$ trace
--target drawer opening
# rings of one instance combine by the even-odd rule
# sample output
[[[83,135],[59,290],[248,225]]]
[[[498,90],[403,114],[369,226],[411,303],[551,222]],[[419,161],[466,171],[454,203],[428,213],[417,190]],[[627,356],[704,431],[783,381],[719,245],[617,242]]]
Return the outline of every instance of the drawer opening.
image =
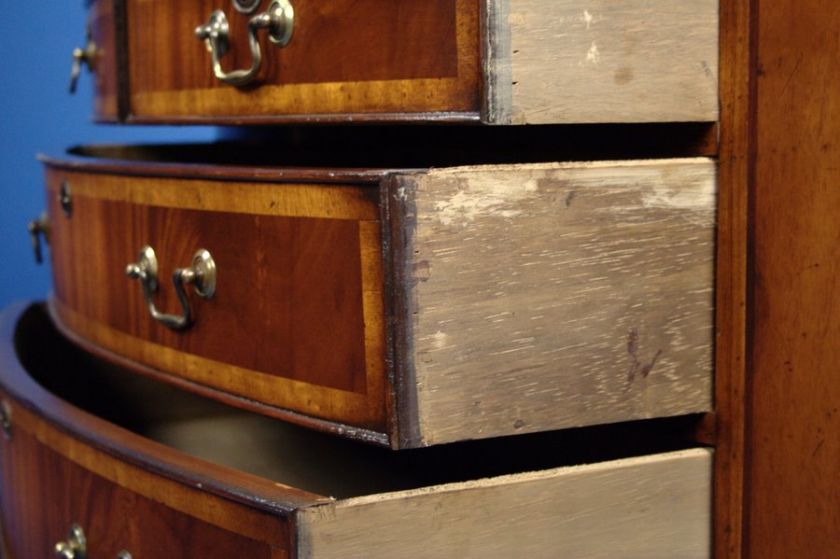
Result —
[[[315,493],[341,498],[348,498],[517,473],[679,450],[697,446],[693,434],[701,418],[695,415],[451,444],[428,448],[396,452],[326,434],[234,408],[129,372],[89,354],[62,336],[52,323],[44,305],[29,306],[19,322],[15,335],[15,346],[20,362],[33,378],[47,390],[78,407],[123,428],[202,459]]]
[[[284,128],[279,130],[251,129],[222,129],[219,141],[211,144],[170,144],[127,146],[114,145],[80,146],[70,149],[69,154],[87,159],[91,158],[130,161],[152,165],[171,164],[299,168],[395,169],[418,169],[470,165],[608,159],[634,159],[712,155],[717,153],[716,125],[707,123],[648,124],[548,125],[506,129],[460,126],[435,126],[421,127],[395,126],[379,128],[361,126],[345,127]]]

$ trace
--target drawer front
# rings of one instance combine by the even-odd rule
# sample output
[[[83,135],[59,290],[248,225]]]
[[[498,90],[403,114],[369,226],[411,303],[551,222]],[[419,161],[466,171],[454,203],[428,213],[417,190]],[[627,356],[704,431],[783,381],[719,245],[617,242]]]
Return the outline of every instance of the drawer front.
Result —
[[[479,91],[478,1],[472,0],[393,1],[369,0],[293,0],[294,26],[291,42],[279,49],[260,32],[262,63],[252,88],[236,88],[214,77],[210,54],[194,32],[196,26],[206,23],[213,10],[223,10],[229,23],[230,51],[220,59],[224,72],[251,67],[248,22],[254,14],[240,14],[230,1],[126,0],[131,114],[135,120],[242,119],[296,115],[301,116],[403,113],[407,114],[441,112],[478,113]],[[269,8],[268,0],[260,1],[257,14]]]
[[[282,48],[269,41],[267,28],[256,31],[260,62],[250,73],[254,58],[249,40],[249,21],[257,14],[269,14],[270,0],[257,1],[255,11],[245,14],[234,8],[234,0],[119,0],[113,3],[103,0],[94,3],[97,39],[104,42],[97,108],[99,116],[116,114],[116,89],[121,91],[121,117],[136,122],[267,123],[289,121],[436,121],[480,121],[490,124],[514,124],[664,122],[714,122],[718,114],[718,0],[634,0],[619,2],[564,0],[393,0],[282,0],[280,14],[294,13],[291,38]],[[228,38],[216,76],[211,53],[196,35],[196,27],[207,24],[215,10],[224,11]],[[227,83],[236,72],[248,74],[248,84]],[[112,10],[126,13],[114,22]]]
[[[47,178],[52,226],[51,242],[55,281],[53,308],[61,323],[79,336],[113,352],[200,386],[243,398],[259,405],[302,412],[312,417],[385,432],[383,297],[377,188],[333,185],[234,183],[211,180],[131,177],[50,169]],[[126,265],[138,261],[140,249],[152,246],[159,264],[159,287],[151,298],[158,311],[183,316],[172,278],[173,270],[190,265],[194,252],[205,248],[216,263],[216,294],[206,300],[187,287],[192,324],[178,332],[151,317],[141,280],[125,276]],[[61,209],[57,194],[65,183],[72,193],[72,214]]]
[[[256,526],[245,535],[237,532],[243,526],[239,521],[213,522],[195,515],[197,508],[214,506],[228,514],[247,516],[265,531],[268,526],[280,533],[280,524],[273,519],[260,518],[252,512],[157,478],[151,474],[112,459],[40,425],[32,416],[19,408],[10,408],[13,418],[13,437],[0,441],[0,467],[2,471],[2,513],[9,559],[24,559],[32,557],[53,557],[56,543],[69,541],[69,529],[76,523],[86,536],[88,557],[116,558],[120,551],[128,551],[133,557],[206,558],[226,558],[240,556],[268,559],[287,557],[266,541],[255,539]]]
[[[97,50],[97,57],[93,73],[95,77],[94,118],[99,121],[109,122],[116,121],[122,117],[122,111],[119,86],[119,69],[122,46],[118,41],[116,20],[119,3],[106,0],[96,0],[91,9],[91,28],[92,38]]]

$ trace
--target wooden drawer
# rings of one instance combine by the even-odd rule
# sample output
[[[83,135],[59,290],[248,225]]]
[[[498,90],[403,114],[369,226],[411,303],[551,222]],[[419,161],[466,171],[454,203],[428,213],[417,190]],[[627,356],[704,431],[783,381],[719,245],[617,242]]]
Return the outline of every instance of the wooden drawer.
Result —
[[[616,2],[585,0],[330,0],[290,0],[295,19],[290,42],[280,49],[268,40],[266,29],[257,33],[262,63],[247,86],[232,86],[214,77],[211,54],[194,32],[216,9],[225,12],[228,28],[228,50],[220,59],[220,69],[225,73],[251,68],[253,58],[249,41],[249,20],[257,13],[268,13],[270,0],[259,1],[254,13],[237,12],[231,0],[100,0],[94,5],[111,4],[127,17],[116,21],[119,48],[126,50],[120,78],[125,104],[124,118],[136,122],[268,123],[294,120],[331,121],[481,121],[486,123],[681,122],[717,120],[718,0],[632,0]]]
[[[261,412],[399,448],[704,411],[711,409],[712,287],[715,187],[715,163],[703,158],[664,160],[469,166],[430,170],[202,166],[74,158],[46,161],[55,291],[51,306],[60,326],[113,359],[129,360],[143,372]],[[188,329],[176,332],[150,317],[140,283],[122,273],[144,245],[153,246],[159,262],[160,289],[152,298],[158,310],[181,312],[170,277],[176,268],[189,265],[194,251],[205,248],[215,259],[218,277],[216,293],[210,300],[188,294],[194,321]],[[57,194],[65,183],[72,193],[72,214],[63,212]],[[144,153],[171,159],[173,151]]]
[[[74,522],[85,530],[89,557],[114,557],[124,549],[134,557],[203,558],[453,557],[475,558],[584,556],[710,557],[711,452],[704,449],[679,450],[608,461],[593,448],[626,447],[631,438],[644,450],[675,448],[674,425],[636,426],[636,431],[587,433],[574,444],[570,439],[520,437],[509,441],[483,441],[401,454],[336,438],[230,408],[120,370],[89,356],[56,333],[42,307],[18,305],[0,316],[0,390],[6,430],[0,441],[2,517],[10,559],[48,556]],[[594,462],[584,466],[566,465],[582,458]],[[200,456],[225,463],[213,464]]]

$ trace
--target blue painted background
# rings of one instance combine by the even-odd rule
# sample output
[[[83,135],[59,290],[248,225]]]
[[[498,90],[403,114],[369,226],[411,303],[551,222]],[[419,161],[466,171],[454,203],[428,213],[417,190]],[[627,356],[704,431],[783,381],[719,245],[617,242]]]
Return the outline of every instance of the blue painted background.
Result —
[[[0,178],[0,309],[15,300],[44,298],[50,289],[49,266],[35,266],[26,226],[28,221],[38,216],[44,207],[42,171],[34,156],[39,152],[57,155],[71,145],[82,143],[128,143],[209,140],[216,136],[216,129],[209,127],[145,127],[92,124],[92,78],[84,68],[76,96],[69,96],[68,89],[72,49],[84,43],[86,16],[83,0],[54,0],[49,2],[16,2],[4,10],[0,23]]]

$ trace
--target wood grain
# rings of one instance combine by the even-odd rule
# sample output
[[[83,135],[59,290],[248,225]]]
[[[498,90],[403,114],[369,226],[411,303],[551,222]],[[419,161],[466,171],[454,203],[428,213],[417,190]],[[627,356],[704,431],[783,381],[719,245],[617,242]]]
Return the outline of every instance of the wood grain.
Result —
[[[715,469],[715,558],[741,558],[744,539],[744,510],[745,412],[748,395],[747,361],[748,291],[748,241],[750,234],[749,207],[753,177],[754,155],[753,149],[755,68],[753,59],[755,48],[751,30],[755,23],[752,3],[744,0],[721,2],[721,104],[716,282],[715,408],[716,424]]]
[[[93,473],[45,446],[19,426],[12,441],[2,441],[3,491],[2,509],[9,536],[9,558],[53,557],[55,543],[66,540],[70,526],[76,522],[82,527],[87,537],[89,555],[95,557],[116,557],[121,550],[128,550],[136,557],[183,557],[230,558],[241,554],[258,559],[272,559],[271,544],[249,538],[232,530],[218,527],[180,512],[159,502]],[[228,515],[237,513],[216,500],[204,506],[221,507]],[[122,475],[132,475],[128,470]]]
[[[128,0],[128,53],[131,96],[131,118],[176,121],[181,118],[212,120],[216,117],[261,116],[281,120],[288,115],[334,115],[336,119],[351,118],[353,113],[423,113],[436,112],[474,114],[479,111],[478,32],[478,0],[449,0],[382,2],[377,0],[295,1],[295,32],[289,45],[279,50],[262,37],[263,66],[257,87],[237,89],[217,81],[212,73],[210,55],[192,30],[205,22],[218,3],[205,0],[187,2]],[[224,7],[231,24],[231,49],[222,62],[226,70],[249,67],[251,54],[247,44],[247,17],[228,7]]]
[[[298,558],[319,559],[354,557],[383,558],[404,557],[429,558],[437,557],[490,558],[527,557],[531,558],[588,557],[706,558],[711,556],[711,453],[703,449],[428,488],[420,490],[352,499],[301,511],[298,515]]]
[[[385,433],[384,405],[384,339],[381,258],[374,189],[345,186],[267,185],[124,177],[49,170],[48,195],[53,223],[52,259],[55,278],[55,308],[64,326],[99,346],[172,375],[266,404]],[[158,309],[181,313],[169,278],[175,268],[189,264],[193,251],[204,247],[212,253],[219,269],[219,290],[211,301],[192,297],[196,321],[187,332],[173,332],[149,317],[139,283],[124,277],[123,269],[146,243],[154,247],[160,263],[161,288],[155,298]],[[57,204],[57,188],[64,179],[70,182],[73,195],[73,215],[68,219]]]
[[[97,54],[92,75],[94,79],[94,119],[101,122],[117,122],[121,117],[120,112],[118,58],[120,54],[119,50],[121,46],[117,41],[117,24],[114,11],[115,5],[114,0],[96,0],[90,8],[89,25],[92,33],[92,37],[97,49]]]
[[[597,0],[487,0],[490,46],[484,50],[494,58],[485,61],[486,84],[491,84],[484,120],[491,123],[537,124],[591,122],[716,121],[718,116],[718,0],[632,0],[620,2]]]
[[[707,159],[654,161],[548,164],[456,168],[404,176],[391,185],[389,198],[397,293],[394,307],[402,332],[397,333],[396,358],[399,407],[417,415],[399,418],[403,435],[414,446],[634,419],[711,410],[715,164]]]
[[[753,323],[750,368],[751,391],[748,402],[747,475],[747,557],[768,558],[799,556],[826,558],[840,556],[840,385],[838,378],[840,359],[840,192],[840,142],[840,56],[840,4],[826,0],[759,0],[756,5],[755,181],[752,185],[753,235],[750,246],[753,280],[750,296]]]

